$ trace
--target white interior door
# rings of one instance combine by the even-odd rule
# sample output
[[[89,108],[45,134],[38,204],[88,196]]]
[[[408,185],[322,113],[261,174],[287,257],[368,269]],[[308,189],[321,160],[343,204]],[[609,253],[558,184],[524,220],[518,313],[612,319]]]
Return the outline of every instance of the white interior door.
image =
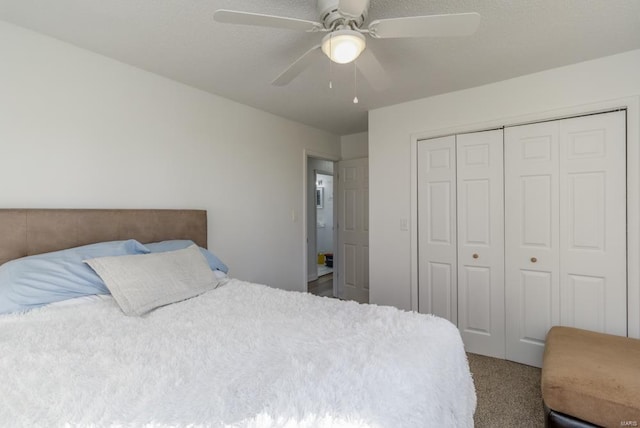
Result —
[[[339,259],[337,267],[338,283],[338,297],[347,300],[353,300],[363,303],[367,303],[369,299],[369,218],[368,158],[340,161],[338,165],[338,182],[339,204],[338,225],[339,229],[338,238],[338,255]]]
[[[503,143],[503,130],[456,135],[457,157],[457,214],[458,258],[458,325],[467,351],[499,358],[505,358],[504,257]]]
[[[419,250],[418,309],[420,313],[431,313],[447,319],[457,325],[457,264],[456,221],[456,150],[455,135],[422,141],[418,142],[418,246]]]
[[[627,336],[627,323],[626,200],[626,159],[625,112],[619,112],[566,119],[560,123],[560,255],[560,324],[606,333]]]
[[[626,144],[624,111],[507,128],[505,134],[506,256],[506,341],[507,359],[535,366],[541,366],[546,333],[552,325],[572,326],[622,335],[626,335]]]
[[[554,121],[522,126],[505,128],[505,243],[506,353],[507,359],[535,366],[541,365],[546,334],[551,327],[559,324],[559,265],[560,261],[559,240],[559,149],[558,145],[559,121]]]

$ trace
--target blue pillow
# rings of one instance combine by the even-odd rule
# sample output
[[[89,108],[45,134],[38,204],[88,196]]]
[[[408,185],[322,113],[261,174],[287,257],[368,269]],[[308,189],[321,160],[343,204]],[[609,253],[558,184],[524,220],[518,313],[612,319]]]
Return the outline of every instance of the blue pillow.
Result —
[[[152,253],[157,253],[184,249],[194,244],[194,242],[190,240],[169,240],[155,243],[144,244],[147,249]],[[201,252],[205,257],[209,265],[212,270],[219,270],[225,273],[228,273],[228,267],[217,257],[212,253],[206,249],[199,247]]]
[[[23,311],[51,303],[81,296],[99,294],[110,294],[101,278],[83,261],[87,259],[99,257],[150,253],[143,245],[134,240],[99,243],[53,252],[20,258],[6,263],[0,266],[0,314]]]

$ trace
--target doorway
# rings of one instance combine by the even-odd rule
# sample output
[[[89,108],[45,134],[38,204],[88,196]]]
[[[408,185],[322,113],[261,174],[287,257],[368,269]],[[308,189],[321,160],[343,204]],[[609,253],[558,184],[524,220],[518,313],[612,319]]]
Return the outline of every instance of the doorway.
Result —
[[[334,203],[333,182],[333,174],[328,172],[316,170],[315,174],[316,192],[316,243],[317,265],[317,276],[320,277],[333,273],[333,266],[334,242],[333,238],[334,224],[333,207]]]
[[[336,231],[334,224],[335,213],[334,194],[334,162],[329,160],[307,157],[307,164],[307,287],[309,292],[320,295],[330,297],[334,296],[333,274],[334,270],[335,235]]]

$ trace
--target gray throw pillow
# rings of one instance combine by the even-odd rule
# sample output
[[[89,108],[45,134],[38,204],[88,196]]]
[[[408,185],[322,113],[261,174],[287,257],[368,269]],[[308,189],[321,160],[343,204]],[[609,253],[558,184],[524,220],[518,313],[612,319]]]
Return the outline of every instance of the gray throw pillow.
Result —
[[[94,258],[85,261],[102,279],[125,315],[142,315],[158,307],[184,300],[214,289],[218,286],[218,281],[206,260],[195,244],[185,249],[160,253]]]

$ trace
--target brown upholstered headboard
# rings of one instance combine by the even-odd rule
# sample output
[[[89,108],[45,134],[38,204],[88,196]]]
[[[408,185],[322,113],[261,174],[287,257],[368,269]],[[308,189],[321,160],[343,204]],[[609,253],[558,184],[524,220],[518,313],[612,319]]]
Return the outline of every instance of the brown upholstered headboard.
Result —
[[[0,264],[20,257],[105,241],[132,239],[145,243],[174,239],[190,239],[206,249],[207,243],[207,215],[205,210],[154,210],[100,209],[0,209]]]

